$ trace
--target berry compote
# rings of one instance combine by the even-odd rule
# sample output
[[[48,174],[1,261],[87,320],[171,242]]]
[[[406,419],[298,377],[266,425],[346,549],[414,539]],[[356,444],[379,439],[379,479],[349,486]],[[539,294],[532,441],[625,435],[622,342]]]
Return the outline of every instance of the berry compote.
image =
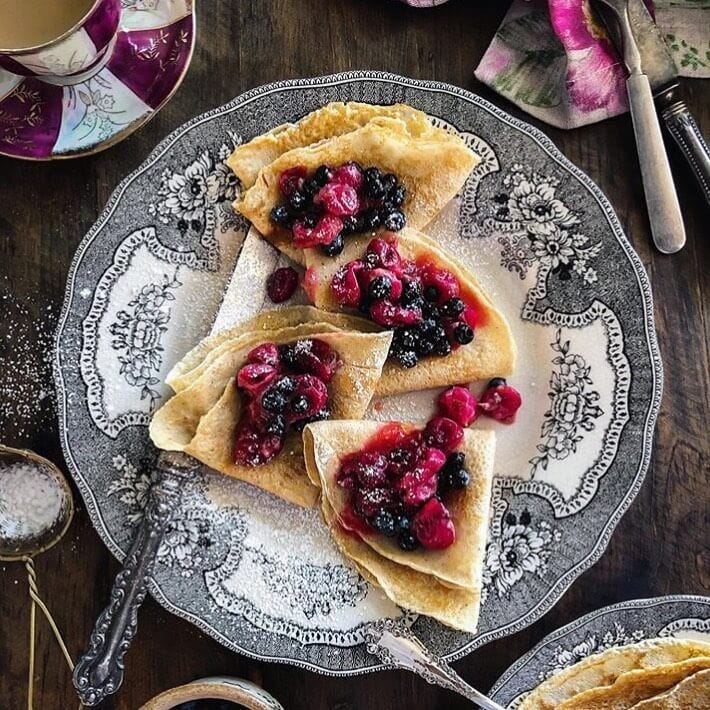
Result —
[[[341,364],[338,353],[325,342],[318,339],[303,339],[286,344],[263,343],[249,352],[246,363],[237,373],[237,384],[244,398],[243,412],[237,427],[234,451],[234,461],[240,465],[259,466],[269,461],[282,450],[287,433],[291,430],[301,431],[307,423],[329,418],[329,394],[327,385]]]
[[[372,231],[382,227],[390,231],[399,231],[406,225],[406,218],[402,209],[406,196],[406,190],[392,173],[383,174],[377,167],[364,168],[354,161],[338,166],[321,165],[310,174],[305,166],[297,166],[284,171],[279,178],[279,191],[284,201],[272,208],[270,218],[273,223],[291,231],[293,244],[300,248],[319,247],[327,256],[335,256],[343,251],[345,237],[350,234]]]
[[[414,367],[422,357],[447,355],[453,350],[473,342],[475,326],[479,325],[482,317],[472,295],[466,293],[456,276],[429,259],[421,258],[415,261],[403,258],[398,251],[396,235],[386,232],[371,241],[362,257],[347,263],[338,269],[331,282],[331,290],[338,303],[344,306],[358,309],[378,324],[395,331],[389,356],[405,368]]]

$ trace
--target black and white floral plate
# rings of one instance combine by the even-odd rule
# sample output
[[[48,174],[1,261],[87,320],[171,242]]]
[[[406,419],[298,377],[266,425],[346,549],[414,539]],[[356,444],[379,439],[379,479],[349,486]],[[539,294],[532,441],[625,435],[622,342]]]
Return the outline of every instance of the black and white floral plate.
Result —
[[[247,225],[229,206],[241,188],[223,162],[235,145],[332,101],[405,102],[422,109],[447,129],[459,132],[483,158],[461,193],[429,230],[476,273],[510,321],[521,353],[514,381],[525,401],[515,426],[498,425],[497,473],[485,570],[485,596],[478,635],[457,633],[425,618],[412,619],[416,631],[434,651],[452,660],[495,638],[514,632],[538,619],[603,552],[617,522],[638,491],[648,465],[661,388],[661,368],[655,339],[649,283],[607,200],[589,179],[564,158],[544,135],[470,93],[454,87],[377,73],[353,73],[261,87],[193,120],[165,139],[141,167],[119,184],[102,215],[81,244],[73,262],[57,339],[56,371],[63,450],[96,527],[109,549],[122,559],[145,500],[156,455],[146,432],[150,414],[170,395],[163,383],[170,366],[209,330],[238,252],[236,301],[220,311],[221,324],[242,320],[265,306],[264,279],[280,259],[266,243],[247,235]],[[327,673],[351,674],[380,668],[363,646],[363,623],[403,613],[359,577],[334,548],[315,511],[299,510],[250,486],[205,471],[185,492],[179,517],[161,547],[151,592],[168,610],[189,619],[230,648],[255,657],[285,661]],[[374,402],[371,417],[428,417],[434,397],[427,392]]]
[[[622,646],[657,637],[694,638],[710,643],[710,597],[680,595],[628,601],[603,608],[580,618],[545,637],[538,645],[512,665],[501,677],[490,691],[489,696],[503,706],[513,710],[519,706],[527,694],[548,677],[588,656],[599,653],[609,648]]]

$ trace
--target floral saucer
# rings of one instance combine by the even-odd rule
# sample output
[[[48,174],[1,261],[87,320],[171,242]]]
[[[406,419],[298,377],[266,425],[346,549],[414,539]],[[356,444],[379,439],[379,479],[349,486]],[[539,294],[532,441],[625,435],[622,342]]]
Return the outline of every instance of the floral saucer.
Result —
[[[98,72],[73,84],[20,76],[0,68],[0,154],[30,160],[45,160],[83,156],[103,150],[125,138],[154,116],[178,88],[187,70],[193,52],[195,37],[195,17],[193,0],[122,0],[122,13],[113,49],[107,53],[107,59]]]
[[[528,693],[549,677],[589,656],[613,647],[622,646],[657,637],[691,638],[710,642],[710,597],[678,595],[628,601],[603,608],[582,617],[547,636],[534,648],[513,664],[499,679],[489,693],[491,698],[510,710],[517,708]]]

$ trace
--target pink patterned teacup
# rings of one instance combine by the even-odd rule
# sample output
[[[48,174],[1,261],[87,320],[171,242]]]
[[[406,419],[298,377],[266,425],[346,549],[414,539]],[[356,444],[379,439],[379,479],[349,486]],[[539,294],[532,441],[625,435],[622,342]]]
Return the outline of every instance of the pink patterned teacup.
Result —
[[[63,84],[78,81],[98,71],[109,56],[118,30],[122,0],[0,0],[0,67],[20,76],[37,77],[52,83]]]

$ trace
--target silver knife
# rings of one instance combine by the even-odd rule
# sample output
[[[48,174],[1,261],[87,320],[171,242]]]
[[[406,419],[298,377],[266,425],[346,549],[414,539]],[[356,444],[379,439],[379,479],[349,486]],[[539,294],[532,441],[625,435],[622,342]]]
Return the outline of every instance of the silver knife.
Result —
[[[76,664],[73,675],[74,685],[83,704],[90,707],[97,705],[120,688],[124,675],[124,658],[137,631],[138,610],[145,598],[153,571],[158,550],[175,511],[179,509],[180,496],[186,481],[195,476],[202,464],[184,453],[162,451],[157,460],[154,483],[151,487],[143,518],[136,531],[130,548],[112,588],[109,603],[99,616],[91,633],[89,647]],[[253,264],[257,263],[267,274],[283,261],[283,257],[251,230],[240,249],[233,272],[212,325],[211,335],[255,314],[262,306],[265,297],[264,278],[255,278]],[[250,291],[250,299],[244,299],[245,288]],[[247,311],[241,305],[247,300]]]
[[[628,12],[632,32],[638,46],[643,71],[648,77],[657,110],[668,132],[672,137],[694,176],[707,203],[710,204],[710,150],[688,108],[680,96],[677,68],[658,27],[653,20],[643,0],[628,0]],[[608,22],[607,27],[612,42],[622,54],[622,42],[617,22]]]
[[[662,253],[673,253],[679,251],[685,243],[685,232],[680,208],[660,127],[653,100],[649,78],[643,71],[641,56],[631,25],[629,11],[629,0],[595,0],[595,7],[601,8],[606,23],[610,25],[616,23],[621,37],[622,55],[629,75],[626,84],[651,231],[655,245]],[[604,12],[605,7],[613,13]],[[614,22],[608,20],[613,17]]]

